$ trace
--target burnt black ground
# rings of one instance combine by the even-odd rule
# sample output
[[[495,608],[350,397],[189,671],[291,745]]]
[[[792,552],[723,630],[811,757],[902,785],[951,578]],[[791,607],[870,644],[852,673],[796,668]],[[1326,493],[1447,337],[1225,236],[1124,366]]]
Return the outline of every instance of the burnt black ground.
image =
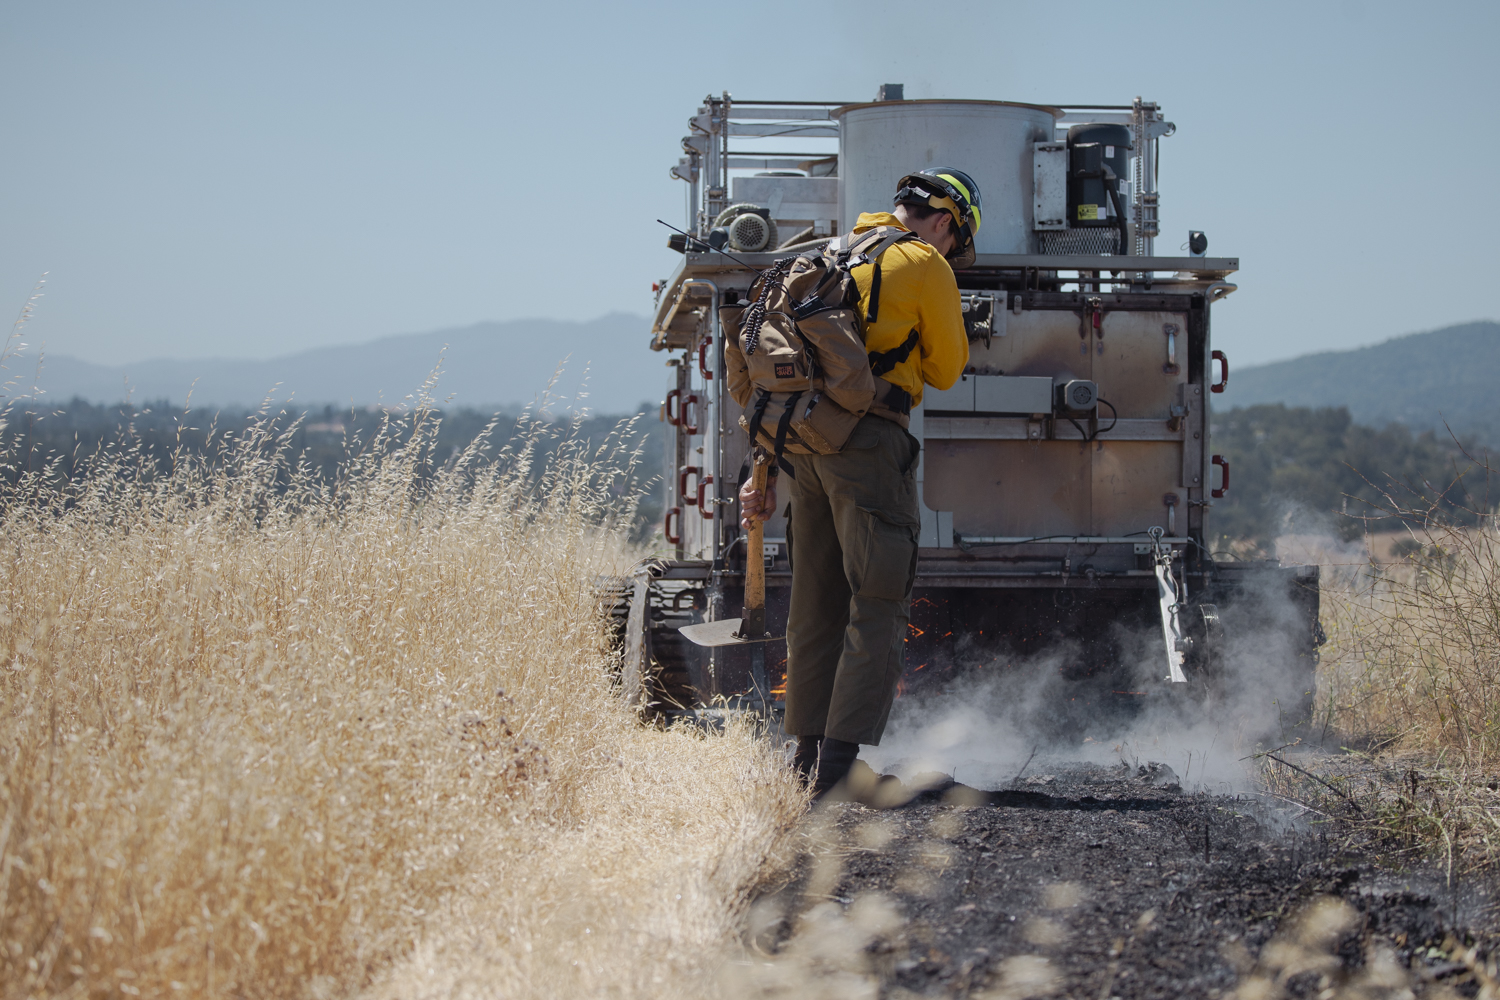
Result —
[[[807,913],[830,902],[847,911],[864,894],[880,893],[893,902],[901,924],[866,943],[866,973],[878,980],[878,996],[1059,996],[1101,998],[1230,996],[1244,977],[1261,973],[1274,980],[1279,951],[1265,947],[1275,939],[1297,940],[1297,917],[1317,898],[1339,898],[1353,908],[1327,941],[1307,946],[1330,956],[1305,973],[1279,976],[1286,996],[1330,997],[1363,974],[1375,948],[1388,948],[1410,984],[1367,996],[1476,996],[1479,987],[1469,970],[1440,952],[1446,940],[1487,941],[1489,888],[1479,884],[1450,889],[1440,872],[1388,873],[1345,847],[1338,830],[1246,798],[1182,793],[1170,771],[1072,764],[996,794],[940,785],[901,807],[878,809],[857,802],[821,803],[806,820],[807,849],[789,882],[764,897],[760,911],[786,915],[752,930],[753,945],[768,958],[793,950]],[[1033,994],[1015,982],[1013,956],[1043,957],[1056,980]]]

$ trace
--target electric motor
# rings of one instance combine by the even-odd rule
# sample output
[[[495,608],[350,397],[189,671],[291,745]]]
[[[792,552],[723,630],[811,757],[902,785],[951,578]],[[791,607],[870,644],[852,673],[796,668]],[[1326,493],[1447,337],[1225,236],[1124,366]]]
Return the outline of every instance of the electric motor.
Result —
[[[727,226],[731,246],[736,250],[747,252],[756,252],[767,249],[771,238],[773,223],[757,214],[745,213],[734,218]]]
[[[1094,411],[1098,405],[1098,391],[1097,384],[1089,380],[1070,380],[1056,387],[1058,396],[1057,407],[1060,412],[1083,415]]]
[[[1115,205],[1110,195],[1111,187],[1118,194],[1121,205],[1125,203],[1125,186],[1129,178],[1129,156],[1133,145],[1130,127],[1114,124],[1082,124],[1069,128],[1067,141],[1069,149],[1068,206],[1068,224],[1070,228],[1109,228],[1117,226]]]
[[[749,203],[736,203],[723,210],[714,221],[714,231],[723,231],[732,250],[743,252],[773,251],[777,245],[777,227],[767,208]]]

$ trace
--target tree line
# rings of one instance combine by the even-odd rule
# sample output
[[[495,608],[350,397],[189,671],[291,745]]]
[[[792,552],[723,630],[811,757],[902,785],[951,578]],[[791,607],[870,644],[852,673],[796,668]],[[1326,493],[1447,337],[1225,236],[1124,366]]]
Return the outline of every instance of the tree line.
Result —
[[[87,474],[96,456],[106,451],[129,456],[128,466],[135,475],[167,474],[178,462],[190,457],[214,465],[231,461],[236,443],[252,435],[278,449],[286,465],[285,481],[296,466],[329,485],[336,483],[353,456],[373,447],[395,449],[410,439],[415,427],[411,412],[399,408],[333,406],[205,409],[186,409],[166,403],[98,405],[77,397],[61,407],[16,404],[0,418],[0,483],[13,487],[25,480],[60,488]],[[519,408],[499,413],[468,408],[434,409],[425,415],[429,437],[423,462],[434,471],[455,458],[489,428],[481,449],[483,457],[502,462],[512,460],[517,440],[529,442],[531,464],[539,470],[560,447],[598,451],[597,461],[617,469],[630,464],[634,472],[625,482],[640,494],[636,535],[647,535],[663,514],[664,434],[657,432],[656,415],[608,416],[539,415]]]
[[[1211,508],[1210,532],[1220,549],[1234,543],[1241,551],[1270,553],[1279,534],[1332,533],[1349,540],[1367,532],[1393,531],[1426,518],[1466,524],[1494,510],[1485,450],[1427,432],[1416,434],[1398,423],[1377,429],[1355,423],[1345,408],[1308,408],[1266,404],[1215,413],[1211,428],[1213,451],[1227,457],[1232,469],[1231,489]],[[77,398],[60,407],[12,406],[0,429],[0,481],[12,486],[28,475],[61,485],[81,475],[101,448],[132,452],[136,468],[165,473],[185,454],[214,461],[241,435],[268,428],[288,458],[332,484],[353,452],[383,438],[385,447],[398,446],[410,423],[390,429],[390,411],[377,407],[186,410],[163,403],[100,405]],[[650,412],[635,417],[601,416],[542,418],[520,410],[497,413],[467,408],[431,411],[438,425],[428,459],[436,467],[455,456],[493,423],[485,448],[496,458],[513,438],[530,430],[542,461],[566,440],[601,447],[610,439],[625,445],[601,452],[600,462],[635,462],[634,488],[642,493],[636,534],[644,538],[659,525],[668,485],[665,470],[667,435]]]
[[[1213,452],[1223,455],[1231,465],[1231,487],[1225,497],[1213,502],[1209,529],[1221,548],[1232,542],[1255,553],[1270,554],[1278,535],[1332,533],[1345,540],[1436,521],[1467,525],[1494,511],[1487,450],[1472,441],[1460,441],[1429,431],[1414,433],[1401,423],[1375,428],[1355,423],[1346,408],[1312,408],[1265,404],[1214,413],[1210,429]]]

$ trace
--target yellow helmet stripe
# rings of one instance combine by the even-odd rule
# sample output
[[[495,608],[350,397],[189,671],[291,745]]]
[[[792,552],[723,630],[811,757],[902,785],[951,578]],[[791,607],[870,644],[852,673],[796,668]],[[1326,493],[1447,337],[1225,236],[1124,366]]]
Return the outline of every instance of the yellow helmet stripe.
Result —
[[[969,211],[972,216],[974,231],[977,232],[981,224],[981,214],[977,206],[973,204],[972,194],[966,185],[951,174],[940,174],[941,177],[961,193],[969,205]],[[951,198],[945,198],[941,200],[944,204],[939,204],[937,200],[933,200],[934,207],[946,207],[952,209],[962,224],[961,212]]]

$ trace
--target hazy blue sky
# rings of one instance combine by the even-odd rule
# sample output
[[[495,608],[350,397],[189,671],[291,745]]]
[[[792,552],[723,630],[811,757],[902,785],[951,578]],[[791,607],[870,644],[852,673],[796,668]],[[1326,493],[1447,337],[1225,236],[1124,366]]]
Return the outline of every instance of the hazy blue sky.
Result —
[[[1174,252],[1190,227],[1208,231],[1212,253],[1241,256],[1240,291],[1215,311],[1215,340],[1240,364],[1362,344],[1459,321],[1500,316],[1493,287],[1500,233],[1495,220],[1497,3],[745,3],[574,3],[186,2],[51,2],[0,7],[0,105],[6,141],[0,197],[0,308],[19,309],[38,274],[52,273],[30,336],[52,351],[108,364],[156,356],[270,356],[303,348],[492,319],[594,317],[611,310],[650,311],[649,284],[674,264],[655,218],[680,219],[683,185],[667,177],[688,117],[709,90],[758,99],[870,99],[881,81],[906,82],[908,97],[996,98],[1047,103],[1127,103],[1137,94],[1159,101],[1179,132],[1162,143],[1163,252]]]

